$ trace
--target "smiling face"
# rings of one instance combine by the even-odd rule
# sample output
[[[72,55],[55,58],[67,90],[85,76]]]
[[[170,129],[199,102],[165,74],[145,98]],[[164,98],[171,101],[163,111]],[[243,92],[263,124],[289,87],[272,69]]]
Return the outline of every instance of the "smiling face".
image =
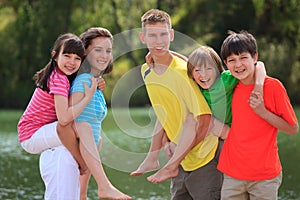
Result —
[[[250,53],[246,52],[244,52],[237,55],[236,54],[232,54],[225,59],[224,62],[230,71],[232,75],[238,79],[244,84],[253,84],[255,79],[254,80],[255,65],[257,61],[258,55],[257,53],[252,57]]]
[[[98,37],[93,39],[91,43],[88,47],[86,51],[87,55],[86,58],[89,63],[91,67],[91,72],[94,76],[98,76],[100,72],[104,71],[112,60],[112,41],[107,37]]]
[[[58,55],[56,59],[55,57],[55,60],[57,63],[58,68],[66,75],[70,75],[76,72],[79,68],[82,60],[81,57],[76,54],[70,53],[63,53],[63,50],[61,50]],[[52,54],[54,54],[57,52],[53,51]]]
[[[152,56],[157,57],[161,57],[165,55],[168,51],[170,46],[170,42],[173,41],[174,37],[174,30],[170,28],[168,24],[164,22],[157,22],[155,23],[150,23],[146,25],[142,33],[140,33],[140,39],[142,43],[146,44]]]
[[[210,89],[215,82],[217,78],[219,75],[219,71],[217,71],[217,67],[216,67],[209,65],[203,65],[201,66],[197,66],[194,68],[192,73],[193,77],[193,78],[201,88],[206,89]]]

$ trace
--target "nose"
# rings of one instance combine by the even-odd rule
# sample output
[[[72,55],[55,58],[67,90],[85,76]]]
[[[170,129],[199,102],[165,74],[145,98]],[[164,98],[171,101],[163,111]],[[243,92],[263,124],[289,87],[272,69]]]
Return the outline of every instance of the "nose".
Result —
[[[204,69],[200,69],[196,72],[198,72],[198,75],[202,76],[206,76],[204,75],[206,74]]]
[[[236,61],[236,66],[238,67],[242,66],[242,62],[239,60]]]

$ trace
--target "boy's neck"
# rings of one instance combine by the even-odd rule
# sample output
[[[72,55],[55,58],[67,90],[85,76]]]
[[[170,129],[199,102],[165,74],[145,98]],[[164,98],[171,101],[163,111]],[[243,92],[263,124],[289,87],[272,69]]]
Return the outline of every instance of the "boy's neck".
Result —
[[[160,75],[164,73],[168,68],[172,61],[173,57],[170,52],[167,52],[164,56],[152,58],[154,59],[154,64],[153,68],[154,72]]]
[[[167,52],[162,56],[153,56],[153,58],[155,65],[160,66],[169,66],[171,62],[173,57],[171,53],[169,51]]]

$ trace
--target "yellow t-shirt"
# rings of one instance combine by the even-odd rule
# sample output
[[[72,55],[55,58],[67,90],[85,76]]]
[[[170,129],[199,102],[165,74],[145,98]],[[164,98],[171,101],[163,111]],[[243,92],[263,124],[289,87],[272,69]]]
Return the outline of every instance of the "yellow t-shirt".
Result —
[[[141,73],[144,80],[151,103],[158,119],[162,125],[169,139],[173,142],[177,144],[181,134],[182,126],[188,113],[193,113],[194,117],[205,114],[211,114],[210,109],[199,89],[196,83],[187,76],[187,71],[186,62],[177,57],[174,57],[166,71],[162,75],[158,75],[149,68],[147,64],[144,64],[141,69]],[[213,159],[218,145],[218,138],[211,134],[194,147],[187,155],[181,163],[182,166],[185,171],[192,171],[203,166]]]

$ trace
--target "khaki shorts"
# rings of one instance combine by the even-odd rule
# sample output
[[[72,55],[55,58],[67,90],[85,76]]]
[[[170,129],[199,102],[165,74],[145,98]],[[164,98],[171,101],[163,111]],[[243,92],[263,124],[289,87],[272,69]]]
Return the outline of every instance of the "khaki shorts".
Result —
[[[282,177],[282,171],[279,175],[272,179],[267,180],[255,181],[251,181],[241,180],[235,179],[229,176],[224,174],[224,180],[221,193],[222,198],[220,199],[225,200],[277,200],[279,186],[281,185]]]

